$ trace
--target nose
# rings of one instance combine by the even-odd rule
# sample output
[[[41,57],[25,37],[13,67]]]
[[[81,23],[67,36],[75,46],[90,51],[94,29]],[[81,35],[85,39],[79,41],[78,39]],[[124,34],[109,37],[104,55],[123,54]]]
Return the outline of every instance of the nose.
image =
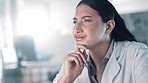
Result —
[[[76,29],[76,33],[81,33],[83,31],[80,29]]]
[[[83,32],[82,26],[83,27],[81,23],[77,23],[79,24],[75,25],[74,31],[76,32],[74,33],[79,33]]]

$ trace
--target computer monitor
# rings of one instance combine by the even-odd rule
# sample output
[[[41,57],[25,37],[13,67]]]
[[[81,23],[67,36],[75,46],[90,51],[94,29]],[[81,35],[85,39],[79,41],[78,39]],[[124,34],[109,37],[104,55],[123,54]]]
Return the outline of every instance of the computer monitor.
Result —
[[[17,38],[15,44],[16,42],[15,46],[16,45],[15,47],[18,54],[19,51],[21,54],[20,56],[22,61],[34,61],[38,60],[37,57],[35,46],[33,38],[31,36],[23,35],[21,36],[20,36]]]

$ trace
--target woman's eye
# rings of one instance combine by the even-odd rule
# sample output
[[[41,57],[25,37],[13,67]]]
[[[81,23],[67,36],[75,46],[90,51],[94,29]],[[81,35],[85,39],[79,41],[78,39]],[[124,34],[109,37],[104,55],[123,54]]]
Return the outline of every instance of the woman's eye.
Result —
[[[73,24],[76,24],[78,22],[75,20],[74,19]]]
[[[88,23],[92,22],[92,21],[88,19],[84,19],[84,23]]]

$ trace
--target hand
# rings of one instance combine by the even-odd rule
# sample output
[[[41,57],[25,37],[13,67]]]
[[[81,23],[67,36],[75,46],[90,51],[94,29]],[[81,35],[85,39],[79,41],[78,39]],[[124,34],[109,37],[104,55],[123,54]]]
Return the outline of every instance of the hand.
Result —
[[[84,60],[85,62],[87,58],[86,55],[86,51],[85,50],[86,48],[82,46],[80,47],[79,45],[79,48],[77,48],[72,52],[68,54],[65,60],[64,67],[64,76],[70,78],[72,78],[70,79],[74,81],[81,73],[83,69],[84,65]],[[79,50],[82,49],[83,49],[83,51]]]

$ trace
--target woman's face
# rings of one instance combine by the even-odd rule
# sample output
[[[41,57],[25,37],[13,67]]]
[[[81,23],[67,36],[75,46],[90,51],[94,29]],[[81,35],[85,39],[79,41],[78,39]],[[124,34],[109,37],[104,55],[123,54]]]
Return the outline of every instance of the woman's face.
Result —
[[[73,35],[76,45],[83,45],[87,47],[88,49],[93,47],[99,44],[104,40],[104,37],[106,29],[106,23],[103,23],[102,19],[101,18],[97,12],[97,11],[93,9],[87,5],[83,4],[79,5],[76,9],[75,17],[73,19],[74,26],[73,31]]]

